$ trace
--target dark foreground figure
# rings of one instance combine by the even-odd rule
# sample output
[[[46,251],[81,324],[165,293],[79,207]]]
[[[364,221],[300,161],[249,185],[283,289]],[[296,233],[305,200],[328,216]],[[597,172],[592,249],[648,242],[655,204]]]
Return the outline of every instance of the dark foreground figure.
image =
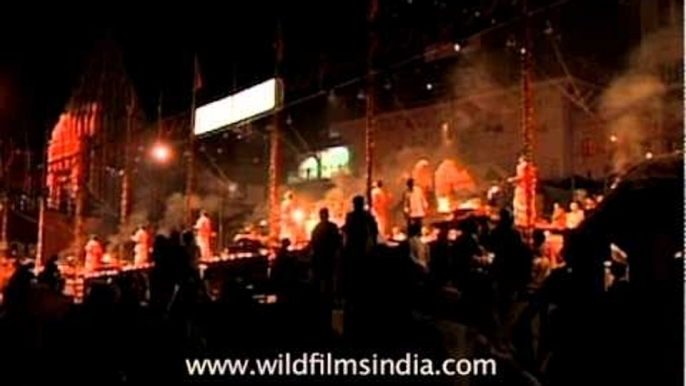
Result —
[[[323,211],[309,252],[292,253],[285,244],[273,263],[271,279],[257,286],[249,271],[220,277],[221,288],[210,295],[207,271],[203,278],[195,265],[195,250],[188,237],[158,238],[155,243],[155,268],[147,275],[123,275],[113,280],[91,283],[83,304],[75,305],[61,293],[63,282],[52,265],[37,279],[29,267],[19,267],[5,291],[0,317],[0,363],[2,385],[65,384],[140,384],[161,385],[185,383],[349,383],[345,378],[189,376],[184,359],[205,358],[273,358],[284,353],[320,352],[351,358],[376,355],[398,359],[409,352],[439,361],[448,358],[489,358],[497,362],[497,376],[449,377],[401,377],[383,380],[401,384],[494,385],[571,385],[590,384],[617,385],[634,384],[677,385],[683,381],[683,256],[674,256],[681,216],[665,217],[673,186],[642,197],[666,203],[643,224],[612,224],[607,211],[622,213],[622,205],[635,205],[636,194],[625,201],[608,197],[603,210],[587,219],[583,227],[569,236],[564,254],[566,264],[545,275],[538,251],[526,248],[506,213],[493,229],[477,223],[465,223],[457,240],[441,234],[431,246],[429,264],[419,263],[409,242],[393,247],[375,243],[376,230],[362,202],[357,202],[341,233]],[[611,286],[603,288],[603,264],[609,257],[607,229],[617,229],[630,260],[611,263]],[[257,302],[256,292],[278,293],[276,304]],[[377,378],[354,378],[357,382],[380,384]],[[491,265],[482,258],[487,253],[495,254]]]

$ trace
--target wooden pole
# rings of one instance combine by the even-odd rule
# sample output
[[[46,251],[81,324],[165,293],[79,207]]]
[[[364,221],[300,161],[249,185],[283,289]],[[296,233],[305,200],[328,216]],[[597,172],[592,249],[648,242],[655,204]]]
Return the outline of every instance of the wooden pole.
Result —
[[[189,229],[193,226],[192,209],[192,198],[194,190],[194,176],[195,138],[194,128],[195,124],[196,96],[196,91],[195,79],[194,81],[191,104],[190,119],[190,126],[188,143],[189,143],[188,153],[186,191],[186,204],[185,221],[186,225]],[[195,70],[197,73],[197,65]]]
[[[534,162],[535,135],[534,108],[534,95],[532,85],[532,65],[533,59],[531,49],[531,40],[530,19],[527,7],[527,1],[523,0],[522,4],[522,8],[524,15],[524,42],[521,53],[522,67],[522,94],[523,98],[522,121],[522,125],[524,148],[524,152],[527,162],[524,178],[525,190],[526,211],[525,240],[531,247],[533,244],[533,234],[536,218],[535,205],[536,181]]]
[[[131,164],[130,159],[131,158],[130,151],[131,138],[134,113],[134,100],[132,95],[129,102],[127,105],[127,112],[126,131],[124,149],[124,162],[121,186],[120,220],[120,234],[126,229],[128,224],[131,204],[131,181],[130,168]],[[125,247],[126,243],[120,241],[119,260],[123,259],[125,254]]]
[[[39,201],[39,207],[38,230],[36,249],[36,259],[35,266],[39,272],[45,259],[44,254],[45,211],[46,209],[46,201],[49,187],[47,185],[47,180],[49,165],[49,152],[51,136],[51,132],[49,129],[45,139],[45,147],[43,155],[43,168],[40,183],[40,189],[38,197]]]
[[[277,32],[275,48],[275,76],[277,84],[277,96],[273,119],[273,126],[270,135],[270,147],[268,193],[269,236],[271,240],[277,240],[280,233],[280,203],[279,184],[281,151],[280,144],[281,140],[280,136],[285,85],[281,75],[281,67],[283,59],[283,39],[280,23],[277,22]]]
[[[83,249],[85,245],[85,217],[86,195],[86,180],[85,169],[88,158],[86,155],[91,143],[89,137],[83,133],[79,132],[81,139],[79,142],[79,150],[77,154],[76,170],[75,193],[74,191],[75,201],[75,208],[74,215],[75,219],[74,232],[74,247],[73,254],[78,264],[84,265],[83,255]]]
[[[366,201],[371,208],[371,196],[373,180],[374,150],[374,142],[375,124],[374,117],[375,113],[374,74],[374,58],[377,42],[375,23],[378,12],[378,0],[370,0],[368,19],[368,31],[369,35],[367,65],[366,86],[366,108],[365,131],[365,153],[366,175]]]

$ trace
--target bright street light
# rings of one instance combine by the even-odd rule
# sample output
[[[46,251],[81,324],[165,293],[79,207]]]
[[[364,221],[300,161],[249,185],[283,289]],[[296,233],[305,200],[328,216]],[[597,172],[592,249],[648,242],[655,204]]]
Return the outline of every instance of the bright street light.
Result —
[[[151,150],[151,155],[154,161],[161,163],[167,163],[171,157],[171,150],[168,145],[160,142],[156,142],[153,146]]]

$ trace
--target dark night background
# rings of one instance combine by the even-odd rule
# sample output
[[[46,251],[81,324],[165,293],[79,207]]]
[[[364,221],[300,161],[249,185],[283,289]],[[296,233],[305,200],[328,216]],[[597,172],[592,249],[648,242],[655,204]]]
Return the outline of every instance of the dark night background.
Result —
[[[199,103],[220,97],[270,76],[274,70],[274,44],[277,16],[281,23],[285,47],[284,70],[289,96],[307,95],[326,87],[364,74],[367,33],[365,28],[367,1],[352,1],[288,2],[254,0],[227,3],[213,6],[188,3],[163,7],[107,3],[89,7],[59,7],[43,10],[39,19],[28,9],[5,10],[0,27],[0,129],[22,144],[27,138],[34,151],[41,152],[46,134],[65,105],[93,45],[104,38],[111,38],[123,51],[127,68],[149,117],[155,117],[161,94],[163,115],[180,112],[189,107],[194,53],[199,56],[204,83]],[[510,0],[471,1],[423,0],[382,0],[379,20],[380,62],[391,63],[418,54],[428,43],[466,37],[491,25],[516,18],[518,3]],[[626,1],[576,1],[587,6],[576,7],[562,18],[567,48],[572,51],[601,52],[596,61],[616,68],[623,59],[622,52],[614,52],[607,47],[626,47],[626,41],[636,38],[622,33],[618,22],[623,13],[634,12]],[[531,2],[530,9],[556,5],[560,1],[540,0]]]

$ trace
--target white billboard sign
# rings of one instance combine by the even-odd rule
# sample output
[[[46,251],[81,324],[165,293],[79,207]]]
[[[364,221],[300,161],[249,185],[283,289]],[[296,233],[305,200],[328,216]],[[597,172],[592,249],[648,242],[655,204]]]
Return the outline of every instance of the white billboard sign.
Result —
[[[195,112],[194,135],[203,135],[269,111],[274,109],[276,105],[277,93],[277,80],[273,78],[264,82],[214,102],[198,107]]]

